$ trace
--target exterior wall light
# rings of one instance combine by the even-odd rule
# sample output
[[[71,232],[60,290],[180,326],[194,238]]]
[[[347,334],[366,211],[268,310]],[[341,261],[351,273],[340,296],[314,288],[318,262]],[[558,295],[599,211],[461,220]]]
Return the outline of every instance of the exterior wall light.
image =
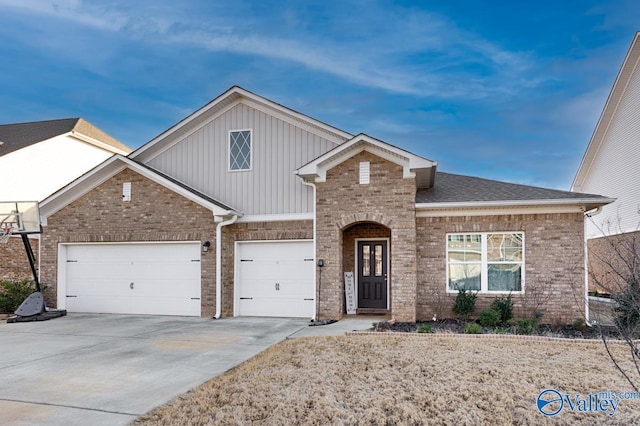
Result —
[[[211,245],[210,241],[206,241],[202,244],[202,248],[203,252],[208,252],[209,248]]]

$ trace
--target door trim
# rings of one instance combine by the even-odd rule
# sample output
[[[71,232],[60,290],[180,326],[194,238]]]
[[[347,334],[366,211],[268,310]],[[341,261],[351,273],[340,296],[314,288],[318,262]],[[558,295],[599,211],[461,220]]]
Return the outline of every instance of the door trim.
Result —
[[[390,244],[390,238],[380,237],[382,238],[372,238],[355,238],[354,253],[355,259],[354,263],[355,267],[353,273],[354,271],[355,299],[357,305],[358,297],[358,273],[360,266],[358,260],[358,242],[375,241],[385,241],[387,245],[387,284],[386,288],[387,294],[387,305],[386,309],[389,310],[391,301],[391,294],[390,292],[392,276],[391,274],[390,253],[391,249]],[[360,308],[356,305],[356,309]]]

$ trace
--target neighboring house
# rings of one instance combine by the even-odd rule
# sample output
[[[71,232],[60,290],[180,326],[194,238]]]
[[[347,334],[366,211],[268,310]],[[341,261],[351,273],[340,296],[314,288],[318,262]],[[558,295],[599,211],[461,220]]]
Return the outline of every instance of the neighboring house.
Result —
[[[354,304],[358,313],[388,313],[401,322],[450,315],[451,302],[459,287],[479,290],[479,308],[488,305],[496,296],[512,294],[516,308],[529,314],[535,309],[543,311],[548,319],[572,320],[581,317],[584,305],[583,242],[584,213],[612,201],[600,196],[559,191],[438,172],[437,163],[364,134],[352,135],[237,87],[232,88],[126,157],[114,156],[43,201],[40,209],[44,227],[41,268],[49,302],[70,311],[215,316],[243,315],[318,318],[340,318],[346,311],[345,272],[354,272]]]
[[[49,195],[93,168],[114,154],[126,155],[131,152],[129,148],[81,118],[70,118],[57,120],[0,125],[0,183],[0,201],[40,201]],[[10,279],[31,278],[31,273],[21,240],[13,238],[7,245],[0,245],[0,256],[3,260],[3,267],[0,271],[0,279]],[[37,237],[33,236],[34,250],[37,254]]]
[[[618,244],[621,237],[640,237],[640,149],[640,33],[636,33],[618,74],[587,148],[570,190],[578,192],[592,192],[606,195],[617,200],[613,203],[605,206],[588,220],[586,226],[586,235],[589,240],[589,249],[595,256],[590,256],[593,261],[594,273],[601,274],[595,259],[605,254],[600,251],[610,246],[611,243]]]

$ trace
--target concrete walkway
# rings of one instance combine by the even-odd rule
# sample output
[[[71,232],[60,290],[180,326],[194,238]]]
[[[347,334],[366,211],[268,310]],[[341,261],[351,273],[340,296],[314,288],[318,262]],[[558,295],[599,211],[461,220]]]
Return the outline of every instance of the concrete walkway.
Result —
[[[308,321],[296,319],[268,318],[231,318],[218,320],[199,318],[117,315],[71,314],[66,317],[43,322],[8,324],[0,321],[0,425],[126,425],[140,415],[250,358],[274,344],[303,330],[322,327],[307,327]]]

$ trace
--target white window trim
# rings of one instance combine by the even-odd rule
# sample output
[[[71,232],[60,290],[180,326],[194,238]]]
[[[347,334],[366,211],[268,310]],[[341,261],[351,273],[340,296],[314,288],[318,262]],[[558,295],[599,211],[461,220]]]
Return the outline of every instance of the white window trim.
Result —
[[[228,131],[227,144],[227,158],[228,168],[227,168],[229,172],[243,172],[252,171],[253,167],[253,145],[254,147],[253,133],[252,129],[233,129]],[[245,132],[248,131],[250,136],[250,141],[249,164],[249,168],[245,169],[231,169],[231,133],[241,132]]]
[[[446,279],[445,284],[446,292],[452,294],[457,294],[459,290],[453,290],[449,288],[449,260],[448,239],[450,235],[481,235],[481,287],[477,294],[505,295],[508,294],[525,294],[525,269],[526,264],[525,255],[525,235],[524,231],[500,231],[498,232],[458,232],[448,233],[445,235]],[[508,235],[510,234],[518,234],[522,235],[521,286],[521,291],[497,291],[488,289],[488,263],[500,263],[498,262],[488,262],[487,251],[487,235]],[[508,263],[517,263],[515,262],[505,262]],[[470,291],[476,292],[475,289]]]

